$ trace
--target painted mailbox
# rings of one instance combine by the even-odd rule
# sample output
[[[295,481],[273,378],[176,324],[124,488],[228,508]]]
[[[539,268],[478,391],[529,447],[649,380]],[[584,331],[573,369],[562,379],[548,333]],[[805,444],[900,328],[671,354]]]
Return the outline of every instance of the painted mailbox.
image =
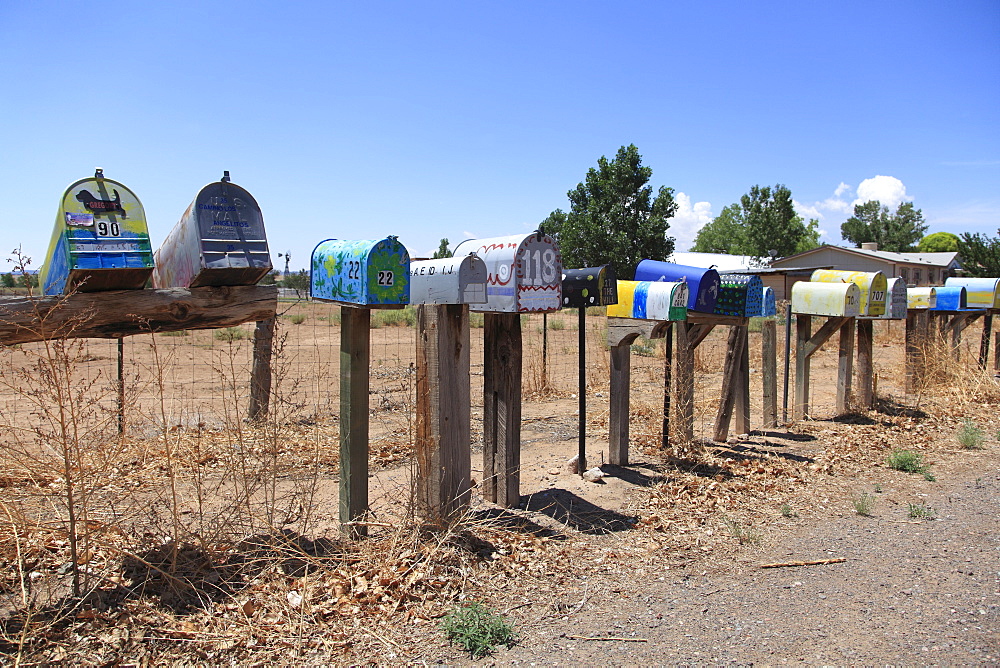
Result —
[[[607,306],[607,317],[616,317],[663,321],[678,321],[687,319],[688,283],[681,282],[645,281],[617,281],[617,304]]]
[[[791,302],[792,312],[797,314],[810,315],[855,317],[860,314],[861,292],[859,286],[852,282],[839,282],[835,283],[799,281],[793,284]]]
[[[153,258],[143,206],[136,195],[121,183],[105,177],[99,168],[94,177],[80,180],[69,186],[62,196],[46,258],[39,272],[40,285],[45,295],[62,294],[74,289],[87,292],[93,291],[143,288],[153,269]]]
[[[209,184],[201,189],[154,255],[155,267],[152,278],[154,288],[236,285],[254,285],[272,270],[272,266],[260,208],[251,194],[230,181],[226,171],[221,181]]]
[[[553,238],[536,231],[526,235],[516,235],[464,241],[455,248],[455,255],[475,253],[485,261],[488,271],[485,303],[472,305],[471,310],[479,312],[548,312],[560,310],[562,300],[562,264],[558,246]]]
[[[563,273],[562,291],[563,307],[568,308],[584,308],[592,306],[604,306],[616,304],[618,300],[618,288],[613,268],[609,264],[598,267],[571,269],[566,269]]]
[[[886,298],[887,280],[883,272],[858,272],[820,269],[813,272],[811,282],[852,282],[858,285],[861,293],[860,315],[869,316],[883,316],[886,308]]]
[[[763,286],[760,276],[743,274],[721,274],[719,292],[714,311],[715,314],[748,317],[758,314],[761,310]]]
[[[757,315],[761,317],[769,317],[777,315],[776,299],[774,290],[770,287],[764,287],[762,293],[762,305],[761,312]]]
[[[481,304],[486,302],[487,269],[484,261],[475,254],[470,254],[463,257],[457,257],[411,262],[410,267],[410,304]]]
[[[901,278],[896,277],[887,279],[887,284],[884,313],[879,316],[859,316],[863,319],[902,319],[906,317],[907,303],[908,298],[906,285]]]
[[[331,239],[322,242],[316,246],[312,254],[311,267],[311,296],[315,299],[337,302],[342,304],[375,307],[391,307],[409,304],[410,286],[410,264],[407,249],[392,235],[384,239],[355,241]]]
[[[907,309],[935,309],[937,301],[937,288],[933,287],[912,287],[907,289]]]
[[[689,291],[688,309],[706,313],[714,313],[715,306],[719,295],[720,277],[716,270],[680,265],[652,260],[642,260],[637,267],[635,274],[635,281],[646,281],[688,282]]]
[[[960,278],[950,277],[945,280],[945,287],[956,287],[961,286],[966,288],[968,307],[977,309],[986,308],[992,309],[1000,308],[1000,278]]]
[[[967,289],[963,286],[938,286],[936,289],[936,305],[930,310],[939,311],[956,311],[968,309],[967,296]]]

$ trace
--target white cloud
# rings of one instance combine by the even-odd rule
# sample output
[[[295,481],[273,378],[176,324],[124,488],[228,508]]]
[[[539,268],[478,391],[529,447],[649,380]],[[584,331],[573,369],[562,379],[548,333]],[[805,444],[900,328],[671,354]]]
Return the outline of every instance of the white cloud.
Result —
[[[852,187],[848,184],[841,182],[836,189],[834,193],[834,198],[841,198],[844,194],[849,192]]]
[[[821,219],[824,217],[816,205],[808,205],[797,201],[793,199],[793,203],[796,213],[804,219],[807,220],[812,218]]]
[[[877,175],[861,182],[857,189],[857,197],[851,205],[863,204],[869,201],[876,200],[891,210],[895,210],[903,202],[911,201],[912,197],[907,196],[905,185],[897,178],[890,176]]]
[[[691,247],[698,232],[702,227],[713,220],[712,208],[710,202],[697,202],[692,204],[691,198],[683,192],[677,192],[674,197],[677,209],[673,217],[669,219],[670,227],[667,233],[676,238],[675,249],[680,252],[685,252]]]

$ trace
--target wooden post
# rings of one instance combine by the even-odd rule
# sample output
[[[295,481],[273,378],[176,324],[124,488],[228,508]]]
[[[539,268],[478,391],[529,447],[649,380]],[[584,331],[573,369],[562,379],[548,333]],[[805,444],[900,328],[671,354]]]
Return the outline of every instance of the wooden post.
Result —
[[[981,369],[985,370],[988,364],[990,341],[992,333],[992,324],[993,314],[991,310],[983,316],[983,330],[979,358],[979,365]]]
[[[256,421],[265,417],[268,413],[272,379],[272,369],[271,364],[273,348],[273,339],[276,322],[274,317],[256,323],[254,334],[253,357],[251,376],[250,398],[248,416],[251,421]]]
[[[694,437],[694,347],[692,339],[692,329],[694,325],[685,320],[675,323],[675,346],[674,361],[676,369],[674,375],[675,389],[674,416],[675,438],[682,442],[691,442]]]
[[[839,415],[849,411],[853,374],[854,341],[856,324],[855,318],[849,318],[840,328],[836,409]]]
[[[874,407],[873,338],[874,321],[869,319],[857,320],[857,357],[858,361],[857,376],[861,406],[864,410],[869,410]]]
[[[118,434],[124,434],[125,430],[125,401],[124,378],[124,338],[118,338],[117,343],[117,386],[118,416]]]
[[[931,317],[927,309],[912,309],[907,311],[905,344],[906,356],[906,394],[914,394],[922,385],[926,371],[926,361],[927,347],[930,342]]]
[[[810,338],[811,320],[811,315],[796,315],[796,367],[793,406],[793,420],[804,419],[808,413],[809,380],[810,368],[810,359],[806,349]]]
[[[727,439],[729,427],[738,386],[742,353],[742,339],[738,326],[730,326],[722,383],[721,398],[715,422],[714,440],[722,442]]]
[[[520,502],[519,487],[521,400],[522,346],[520,315],[515,313],[485,312],[484,317],[484,356],[485,360],[484,379],[484,498],[505,507],[516,507]]]
[[[772,319],[765,319],[762,324],[762,382],[763,404],[763,428],[773,428],[777,426],[777,369],[776,348],[777,342],[776,321]]]
[[[470,358],[469,307],[465,305],[419,305],[417,309],[416,393],[417,399],[416,427],[417,485],[418,511],[426,521],[444,526],[463,514],[469,506],[471,494]]]
[[[630,358],[630,347],[632,338],[610,347],[610,386],[609,397],[610,401],[609,420],[609,463],[620,466],[628,465],[629,461]]]
[[[339,484],[340,518],[344,531],[353,538],[368,534],[365,525],[352,523],[363,518],[368,508],[369,399],[370,329],[370,309],[341,306],[340,391],[340,480]]]
[[[995,375],[1000,376],[1000,330],[995,334],[994,349],[994,369]]]
[[[750,434],[750,399],[749,376],[749,326],[743,325],[737,327],[742,340],[738,379],[736,387],[735,407],[735,427],[738,434]]]
[[[791,338],[792,318],[792,308],[790,302],[786,304],[785,335],[784,360],[783,391],[782,410],[782,420],[784,424],[788,424],[788,405],[790,370],[791,348],[790,342]]]
[[[670,438],[669,434],[670,428],[670,424],[672,368],[672,361],[673,353],[672,349],[673,339],[673,328],[668,326],[665,330],[664,337],[664,383],[663,410],[661,444],[664,450],[669,449]]]

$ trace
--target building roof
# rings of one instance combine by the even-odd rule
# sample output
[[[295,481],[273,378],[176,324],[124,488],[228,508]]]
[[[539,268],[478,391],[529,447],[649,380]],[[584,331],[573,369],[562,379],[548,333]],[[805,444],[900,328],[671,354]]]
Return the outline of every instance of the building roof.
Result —
[[[930,267],[936,267],[949,268],[953,266],[960,267],[957,252],[948,252],[928,253],[914,252],[900,253],[888,251],[870,250],[858,248],[846,248],[827,244],[811,250],[782,258],[776,261],[783,263],[791,259],[798,259],[825,249],[831,249],[848,253],[870,257],[897,264],[921,264]]]
[[[702,268],[714,268],[721,273],[747,270],[752,267],[759,267],[760,263],[753,256],[733,255],[718,253],[674,252],[669,260],[676,264]]]

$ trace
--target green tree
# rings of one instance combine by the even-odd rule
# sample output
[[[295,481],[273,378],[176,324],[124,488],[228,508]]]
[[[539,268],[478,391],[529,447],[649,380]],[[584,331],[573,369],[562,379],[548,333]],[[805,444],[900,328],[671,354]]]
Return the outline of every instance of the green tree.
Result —
[[[15,281],[13,275],[10,273],[0,274],[0,286],[7,288],[11,288],[15,287]]]
[[[744,233],[745,229],[742,210],[739,204],[734,203],[724,208],[719,215],[700,229],[691,248],[692,252],[715,253],[725,253],[742,255],[745,246]]]
[[[449,241],[446,237],[440,240],[440,244],[438,250],[433,253],[432,259],[438,259],[449,258],[453,256],[453,252],[449,248]]]
[[[959,237],[958,251],[963,269],[968,275],[975,277],[1000,277],[1000,238],[992,238],[978,233],[972,234],[964,233]]]
[[[916,248],[920,252],[954,252],[958,250],[959,240],[958,236],[949,232],[936,232],[923,237]]]
[[[22,273],[17,276],[16,282],[18,287],[27,287],[38,288],[38,275],[36,274]]]
[[[308,294],[310,287],[310,278],[309,274],[305,269],[301,269],[297,273],[293,273],[285,277],[282,282],[283,287],[296,290],[296,295],[301,298],[304,293]]]
[[[545,233],[558,239],[559,236],[568,216],[563,210],[557,208],[544,219],[538,228]]]
[[[876,199],[854,207],[854,215],[842,224],[841,231],[843,238],[860,247],[862,243],[876,242],[880,250],[899,252],[911,251],[927,229],[921,210],[914,208],[912,203],[900,203],[895,213],[890,213],[889,208],[883,205]]]
[[[794,253],[800,253],[820,246],[820,240],[819,219],[809,219],[809,221],[804,223],[800,217],[797,218],[805,233],[799,238]]]
[[[280,272],[273,270],[264,276],[259,282],[260,285],[275,285],[280,276]]]
[[[564,266],[574,268],[611,264],[619,277],[632,277],[638,263],[643,259],[665,260],[673,252],[674,239],[666,235],[669,223],[677,208],[671,188],[661,186],[654,197],[652,188],[648,183],[652,174],[651,168],[642,166],[641,157],[635,145],[621,146],[614,159],[609,160],[603,155],[598,161],[598,167],[589,169],[584,182],[567,193],[572,208],[557,231]],[[555,211],[546,220],[558,218]]]

